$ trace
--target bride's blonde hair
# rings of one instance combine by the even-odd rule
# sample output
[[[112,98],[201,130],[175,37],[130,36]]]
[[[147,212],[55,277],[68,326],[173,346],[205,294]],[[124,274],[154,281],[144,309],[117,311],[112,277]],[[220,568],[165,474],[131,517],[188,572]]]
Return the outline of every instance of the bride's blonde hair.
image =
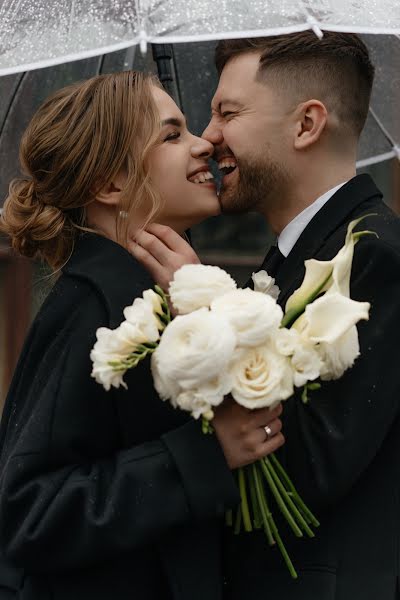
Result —
[[[146,207],[149,220],[157,212],[161,198],[152,187],[149,177],[148,156],[156,142],[160,130],[159,116],[151,91],[152,85],[160,86],[154,75],[129,71],[100,76],[61,89],[46,100],[34,115],[23,136],[20,147],[20,160],[25,177],[12,180],[0,220],[0,229],[10,236],[13,248],[23,256],[42,258],[55,270],[63,266],[71,254],[76,236],[87,227],[85,207],[94,200],[98,192],[124,168],[127,173],[127,181],[117,213],[117,234],[119,239],[126,239],[128,218],[124,218],[141,203]]]

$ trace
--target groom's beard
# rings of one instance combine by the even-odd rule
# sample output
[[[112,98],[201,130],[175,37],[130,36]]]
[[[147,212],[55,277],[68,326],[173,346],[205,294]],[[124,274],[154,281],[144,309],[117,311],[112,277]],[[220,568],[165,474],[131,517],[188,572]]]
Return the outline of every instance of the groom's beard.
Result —
[[[271,161],[261,163],[251,162],[242,159],[237,161],[238,167],[238,181],[227,186],[222,186],[220,191],[219,198],[221,209],[224,214],[231,214],[255,211],[263,211],[263,207],[271,206],[282,193],[289,178],[285,169],[280,165]]]

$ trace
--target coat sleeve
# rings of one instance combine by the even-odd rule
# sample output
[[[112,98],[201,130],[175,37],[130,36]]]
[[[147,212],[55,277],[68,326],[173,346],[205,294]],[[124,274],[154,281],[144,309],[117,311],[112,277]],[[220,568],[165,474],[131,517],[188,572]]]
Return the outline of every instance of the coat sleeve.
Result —
[[[2,549],[13,563],[30,571],[52,572],[66,569],[81,568],[110,559],[118,554],[146,546],[180,525],[222,516],[227,508],[237,504],[239,494],[216,437],[202,434],[200,424],[192,420],[152,441],[123,449],[114,404],[108,394],[90,378],[89,354],[97,326],[104,323],[104,311],[99,302],[90,301],[90,310],[80,311],[80,318],[65,324],[66,337],[58,346],[50,348],[52,356],[57,355],[56,362],[43,356],[39,370],[47,363],[47,374],[33,377],[29,398],[20,398],[24,388],[20,388],[14,401],[25,405],[8,423],[9,437],[0,483],[0,530]],[[134,391],[138,401],[145,402],[140,389]],[[33,369],[32,365],[25,364],[24,368]]]
[[[398,375],[398,338],[400,330],[400,253],[380,240],[368,238],[360,241],[356,248],[353,266],[351,297],[356,300],[371,302],[370,321],[358,323],[360,354],[353,366],[337,381],[323,382],[320,390],[312,393],[308,404],[304,405],[297,394],[284,407],[283,426],[286,442],[280,454],[283,462],[305,500],[309,502],[311,508],[321,510],[336,503],[345,496],[375,458],[399,412],[400,382]]]

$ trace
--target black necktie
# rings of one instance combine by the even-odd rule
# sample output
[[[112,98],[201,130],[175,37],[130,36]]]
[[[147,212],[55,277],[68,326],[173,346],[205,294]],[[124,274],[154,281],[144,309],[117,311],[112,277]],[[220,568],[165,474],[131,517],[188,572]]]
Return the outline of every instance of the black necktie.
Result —
[[[268,252],[259,270],[266,270],[270,276],[275,278],[278,271],[285,259],[285,257],[280,251],[277,245],[273,245]]]

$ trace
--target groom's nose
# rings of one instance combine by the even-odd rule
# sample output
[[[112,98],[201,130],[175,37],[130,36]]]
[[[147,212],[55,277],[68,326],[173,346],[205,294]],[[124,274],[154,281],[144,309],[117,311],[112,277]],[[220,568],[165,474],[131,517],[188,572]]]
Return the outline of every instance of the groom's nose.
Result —
[[[205,130],[203,131],[202,138],[210,142],[215,146],[222,144],[223,140],[222,128],[218,122],[217,117],[213,116]]]

